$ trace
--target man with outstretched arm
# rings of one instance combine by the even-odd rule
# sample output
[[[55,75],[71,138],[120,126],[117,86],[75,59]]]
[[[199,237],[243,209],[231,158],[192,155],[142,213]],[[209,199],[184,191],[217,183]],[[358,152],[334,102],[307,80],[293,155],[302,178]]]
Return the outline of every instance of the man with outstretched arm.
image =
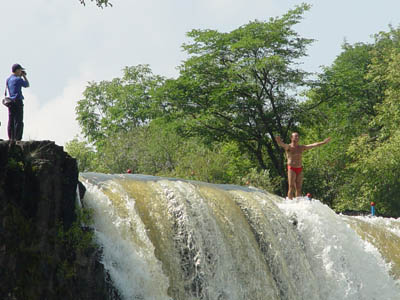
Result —
[[[291,136],[291,144],[284,144],[279,136],[276,137],[276,141],[280,147],[284,148],[286,153],[287,158],[288,180],[288,192],[287,196],[289,199],[293,199],[293,194],[296,189],[296,197],[301,197],[301,192],[303,179],[302,168],[302,153],[307,150],[323,145],[329,142],[330,138],[325,139],[324,141],[311,144],[307,145],[299,145],[299,135],[297,132],[293,132]]]

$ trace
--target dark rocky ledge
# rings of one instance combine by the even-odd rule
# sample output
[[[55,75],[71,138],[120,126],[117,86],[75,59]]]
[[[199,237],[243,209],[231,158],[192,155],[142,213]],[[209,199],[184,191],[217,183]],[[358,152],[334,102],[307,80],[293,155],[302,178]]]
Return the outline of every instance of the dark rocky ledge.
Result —
[[[88,213],[76,207],[76,189],[78,182],[78,171],[76,161],[63,151],[63,148],[50,141],[35,141],[10,143],[2,140],[0,146],[0,299],[34,300],[57,299],[119,299],[118,295],[107,278],[103,266],[99,261],[100,251],[91,240],[93,234],[89,228],[82,226]]]

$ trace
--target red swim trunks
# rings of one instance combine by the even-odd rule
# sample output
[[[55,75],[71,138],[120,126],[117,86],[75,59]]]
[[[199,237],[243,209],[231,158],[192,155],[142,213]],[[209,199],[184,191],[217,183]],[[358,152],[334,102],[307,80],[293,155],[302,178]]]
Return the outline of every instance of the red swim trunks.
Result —
[[[297,176],[298,175],[303,171],[301,170],[304,168],[300,167],[293,167],[289,165],[287,166],[288,170],[291,170],[295,172]]]

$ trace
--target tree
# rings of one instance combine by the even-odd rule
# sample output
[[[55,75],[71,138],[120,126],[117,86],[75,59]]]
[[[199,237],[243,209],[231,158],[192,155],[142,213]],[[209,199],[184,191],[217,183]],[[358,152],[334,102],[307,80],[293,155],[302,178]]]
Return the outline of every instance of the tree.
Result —
[[[353,161],[346,151],[354,138],[369,132],[376,132],[377,128],[369,125],[371,121],[377,114],[376,105],[382,102],[384,97],[382,85],[377,83],[368,76],[373,56],[374,44],[357,43],[353,45],[345,43],[342,52],[337,57],[331,66],[324,68],[318,79],[318,86],[308,92],[308,99],[303,105],[315,108],[307,114],[302,115],[300,130],[305,137],[305,143],[321,139],[330,136],[333,140],[325,147],[308,152],[304,156],[304,163],[307,167],[304,171],[305,182],[304,189],[330,205],[334,202],[347,178],[352,176],[345,167]]]
[[[128,168],[134,173],[174,177],[217,183],[230,183],[243,184],[248,180],[253,185],[270,189],[275,187],[267,172],[258,173],[254,168],[254,164],[247,156],[242,154],[235,143],[220,143],[212,145],[204,145],[198,137],[187,138],[178,134],[177,122],[167,122],[163,118],[154,120],[148,125],[136,128],[128,132],[120,132],[107,139],[101,147],[101,151],[95,151],[84,141],[73,140],[66,145],[66,151],[78,161],[78,167],[81,172],[91,171],[105,173],[125,173]]]
[[[110,6],[111,8],[112,4],[108,1],[110,0],[89,0],[92,2],[96,1],[95,2],[97,6],[102,8]],[[86,0],[79,0],[81,4],[86,5]]]
[[[306,48],[313,40],[300,37],[293,28],[302,18],[303,13],[311,7],[304,3],[280,17],[272,18],[267,22],[255,21],[227,33],[221,33],[215,30],[193,30],[187,34],[194,41],[183,46],[190,56],[181,66],[179,78],[172,80],[168,80],[163,88],[163,97],[161,101],[166,110],[176,112],[185,120],[188,131],[211,141],[235,141],[246,152],[251,154],[262,169],[272,168],[275,174],[285,177],[283,152],[275,142],[275,135],[287,138],[289,132],[296,127],[300,111],[300,90],[308,86],[307,73],[298,68],[298,59],[306,55]]]
[[[356,209],[369,209],[369,201],[375,201],[379,212],[389,216],[400,217],[400,204],[399,200],[400,190],[400,131],[398,125],[400,121],[400,77],[399,73],[400,63],[400,29],[391,28],[390,32],[381,32],[375,36],[376,42],[372,53],[373,57],[369,67],[368,78],[383,87],[384,101],[375,105],[376,115],[369,124],[369,128],[378,128],[373,131],[369,129],[362,135],[354,139],[348,150],[349,154],[352,158],[352,162],[347,168],[353,174],[352,179],[343,189],[337,204],[338,208],[349,207]]]
[[[78,168],[80,172],[84,172],[93,171],[96,169],[96,154],[94,150],[84,141],[79,141],[76,137],[65,145],[65,149],[68,154],[77,160]]]
[[[148,65],[139,65],[123,69],[124,74],[122,78],[116,78],[110,81],[102,81],[98,83],[91,82],[84,92],[84,99],[80,100],[76,108],[77,119],[85,137],[99,148],[109,138],[118,132],[128,132],[134,128],[148,124],[153,117],[155,112],[154,104],[152,98],[155,90],[164,83],[164,79],[160,76],[153,75]]]
[[[302,119],[301,128],[309,140],[328,135],[332,135],[332,142],[326,147],[307,153],[304,158],[306,164],[304,189],[323,199],[338,210],[369,210],[369,203],[375,200],[379,213],[394,216],[400,216],[399,196],[400,192],[400,133],[398,126],[400,119],[400,77],[398,71],[400,67],[400,30],[392,29],[388,32],[381,32],[375,36],[375,42],[370,44],[357,43],[353,45],[345,44],[342,52],[330,67],[324,69],[319,86],[309,92],[309,99],[304,105],[309,106],[318,105],[313,113]]]
[[[129,168],[133,173],[137,173],[153,175],[169,174],[175,167],[179,153],[184,147],[184,140],[178,135],[174,129],[174,124],[169,124],[162,122],[153,121],[148,125],[137,127],[126,132],[122,131],[116,133],[104,142],[98,154],[99,161],[99,171],[107,173],[119,173],[124,172]]]
[[[369,71],[373,55],[372,52],[374,45],[370,44],[358,43],[351,45],[345,42],[342,53],[338,56],[330,67],[325,67],[319,78],[318,86],[308,93],[309,98],[305,105],[312,105],[316,107],[311,116],[305,114],[301,124],[308,126],[319,126],[318,130],[325,133],[334,129],[336,134],[344,136],[349,140],[354,137],[364,132],[365,128],[376,114],[375,105],[383,101],[382,86],[367,76]]]

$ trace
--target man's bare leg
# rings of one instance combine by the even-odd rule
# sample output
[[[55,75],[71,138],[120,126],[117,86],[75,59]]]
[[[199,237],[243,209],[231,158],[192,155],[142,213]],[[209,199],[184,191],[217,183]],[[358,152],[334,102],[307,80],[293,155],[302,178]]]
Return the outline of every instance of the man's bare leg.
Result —
[[[295,180],[296,190],[296,197],[301,197],[302,195],[302,190],[303,176],[303,172],[302,172],[296,176],[296,182]]]
[[[296,185],[296,173],[292,170],[288,170],[288,192],[287,196],[289,199],[293,199],[293,195],[295,191]]]

